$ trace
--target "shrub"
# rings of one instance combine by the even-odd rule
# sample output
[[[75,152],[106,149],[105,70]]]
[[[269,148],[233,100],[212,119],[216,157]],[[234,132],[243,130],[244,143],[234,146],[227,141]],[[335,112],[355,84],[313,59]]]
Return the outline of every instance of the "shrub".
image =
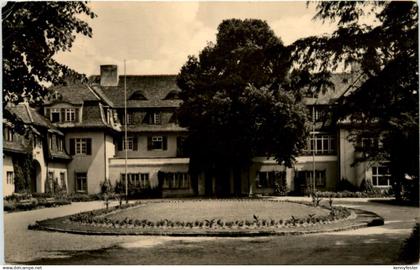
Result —
[[[420,237],[420,224],[418,223],[417,222],[413,229],[412,233],[408,239],[406,239],[401,250],[399,258],[405,263],[409,263],[410,264],[414,263],[418,263],[420,258],[419,257],[420,251],[419,247]]]
[[[286,196],[288,192],[287,185],[285,177],[283,177],[282,172],[276,172],[275,176],[277,180],[276,180],[274,184],[275,188],[274,190],[274,194],[280,196]]]
[[[12,211],[16,210],[16,202],[7,200],[4,200],[4,211]]]
[[[51,196],[50,194],[44,193],[33,193],[30,195],[34,198],[50,198]]]
[[[68,199],[72,201],[73,202],[85,202],[89,201],[102,200],[103,196],[100,194],[93,194],[79,193],[75,193],[68,196]]]
[[[374,193],[374,189],[373,185],[371,181],[367,179],[363,179],[360,185],[360,190],[363,192],[370,193]]]
[[[319,194],[314,192],[310,194],[312,199],[312,203],[314,207],[318,207],[322,199],[319,195],[317,195]]]
[[[354,185],[348,180],[344,178],[342,178],[337,184],[337,191],[347,191],[354,192],[358,191],[358,188]]]
[[[414,178],[411,180],[407,180],[403,181],[403,187],[402,198],[418,206],[419,204],[419,178],[417,177],[418,178]]]
[[[14,194],[4,197],[4,200],[15,201],[27,200],[32,198],[32,195],[29,193],[12,193]]]

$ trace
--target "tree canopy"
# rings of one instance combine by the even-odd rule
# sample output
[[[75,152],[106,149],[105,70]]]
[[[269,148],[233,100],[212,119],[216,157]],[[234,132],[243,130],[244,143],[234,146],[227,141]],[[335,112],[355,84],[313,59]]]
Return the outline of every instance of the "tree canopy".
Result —
[[[178,111],[178,118],[181,125],[189,128],[189,136],[186,142],[187,151],[191,157],[190,166],[192,170],[204,170],[226,168],[246,168],[254,156],[275,156],[278,162],[290,165],[295,157],[304,146],[307,132],[305,126],[306,110],[302,104],[296,100],[295,93],[287,90],[287,73],[290,67],[290,54],[279,39],[264,21],[249,19],[245,20],[231,19],[222,22],[219,26],[215,44],[210,43],[201,51],[198,57],[190,56],[178,75],[177,82],[181,90],[180,96],[183,101]]]
[[[85,78],[65,65],[59,63],[52,58],[57,52],[70,50],[77,34],[81,34],[90,37],[92,36],[92,31],[87,22],[81,19],[82,15],[92,18],[97,17],[84,2],[69,2],[65,1],[59,2],[10,2],[2,7],[3,61],[3,109],[10,104],[14,104],[24,101],[34,104],[40,104],[49,93],[48,86],[62,83],[66,77],[71,76],[80,79]]]
[[[407,175],[418,178],[419,169],[418,82],[418,9],[416,1],[401,2],[397,1],[329,1],[316,3],[317,13],[314,18],[323,21],[335,21],[338,25],[338,29],[330,35],[306,38],[296,41],[291,47],[296,69],[292,72],[303,82],[320,91],[320,84],[328,87],[329,75],[333,72],[349,66],[358,67],[355,71],[355,83],[349,87],[346,93],[337,101],[335,115],[338,120],[349,121],[353,124],[351,139],[358,143],[364,138],[372,138],[379,141],[364,149],[365,154],[360,161],[389,161],[394,182],[399,183]],[[365,14],[375,19],[374,23],[369,25],[360,22]],[[320,83],[316,88],[313,83]]]

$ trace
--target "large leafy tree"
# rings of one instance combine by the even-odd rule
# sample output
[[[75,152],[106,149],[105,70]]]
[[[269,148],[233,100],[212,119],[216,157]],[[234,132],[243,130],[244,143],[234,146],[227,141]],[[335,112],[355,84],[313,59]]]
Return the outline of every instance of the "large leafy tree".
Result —
[[[49,93],[48,86],[52,84],[61,84],[66,77],[72,76],[79,80],[83,77],[65,65],[58,63],[53,57],[57,52],[69,50],[76,37],[76,33],[91,37],[92,31],[87,22],[82,19],[82,15],[92,19],[96,16],[90,9],[85,2],[69,2],[65,1],[59,2],[52,1],[44,2],[20,2],[7,2],[2,8],[3,74],[3,109],[9,105],[25,101],[31,104],[40,104]],[[11,119],[15,119],[12,115],[4,115]],[[4,110],[5,114],[9,112]]]
[[[237,180],[241,171],[247,170],[253,157],[258,155],[275,156],[278,162],[290,165],[304,144],[306,135],[305,122],[306,110],[297,100],[293,92],[287,90],[290,84],[286,77],[291,64],[289,52],[264,21],[249,19],[245,20],[231,19],[222,22],[218,28],[216,44],[209,43],[201,52],[198,58],[191,56],[178,74],[177,82],[182,91],[181,96],[183,102],[178,111],[178,117],[181,125],[189,128],[189,136],[185,144],[191,158],[190,166],[192,171],[202,171],[225,175],[233,172]]]
[[[418,183],[419,163],[418,67],[418,8],[416,2],[384,1],[330,1],[316,3],[317,13],[314,19],[326,21],[331,20],[338,24],[338,28],[333,34],[319,37],[314,36],[296,41],[291,47],[296,69],[293,73],[301,84],[307,84],[318,91],[321,85],[328,87],[330,73],[351,66],[356,67],[353,83],[337,102],[335,115],[339,121],[351,121],[353,128],[349,138],[356,143],[365,138],[374,138],[376,142],[361,150],[365,153],[359,161],[389,161],[393,181],[398,197],[404,178],[415,178]],[[368,25],[361,23],[366,16],[376,20],[373,24]]]

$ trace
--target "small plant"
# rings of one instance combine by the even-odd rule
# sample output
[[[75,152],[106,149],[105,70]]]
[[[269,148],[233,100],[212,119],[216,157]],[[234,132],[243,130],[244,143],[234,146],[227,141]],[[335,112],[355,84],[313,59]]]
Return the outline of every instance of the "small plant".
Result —
[[[271,219],[270,222],[270,226],[275,226],[275,220]]]
[[[259,219],[259,217],[254,214],[253,216],[255,224],[256,223],[258,223]]]
[[[223,227],[224,226],[224,222],[220,219],[218,219],[216,223],[217,223],[218,226]]]
[[[332,210],[333,202],[332,194],[329,198],[329,205]]]
[[[293,226],[296,226],[296,224],[298,220],[299,219],[297,219],[293,216],[292,215],[290,220]]]
[[[315,214],[308,214],[307,222],[310,223],[314,223],[314,220]]]
[[[210,228],[212,228],[215,223],[215,219],[207,220],[206,218],[205,223],[206,221],[206,226]]]
[[[317,193],[313,192],[310,194],[312,199],[312,203],[314,207],[318,207],[322,199]]]

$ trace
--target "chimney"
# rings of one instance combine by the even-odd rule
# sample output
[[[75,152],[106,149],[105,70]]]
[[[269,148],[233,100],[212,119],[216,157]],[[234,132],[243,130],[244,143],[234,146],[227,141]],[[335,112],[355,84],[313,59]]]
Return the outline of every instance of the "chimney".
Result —
[[[118,76],[117,65],[101,65],[100,68],[100,85],[103,86],[118,86]]]

